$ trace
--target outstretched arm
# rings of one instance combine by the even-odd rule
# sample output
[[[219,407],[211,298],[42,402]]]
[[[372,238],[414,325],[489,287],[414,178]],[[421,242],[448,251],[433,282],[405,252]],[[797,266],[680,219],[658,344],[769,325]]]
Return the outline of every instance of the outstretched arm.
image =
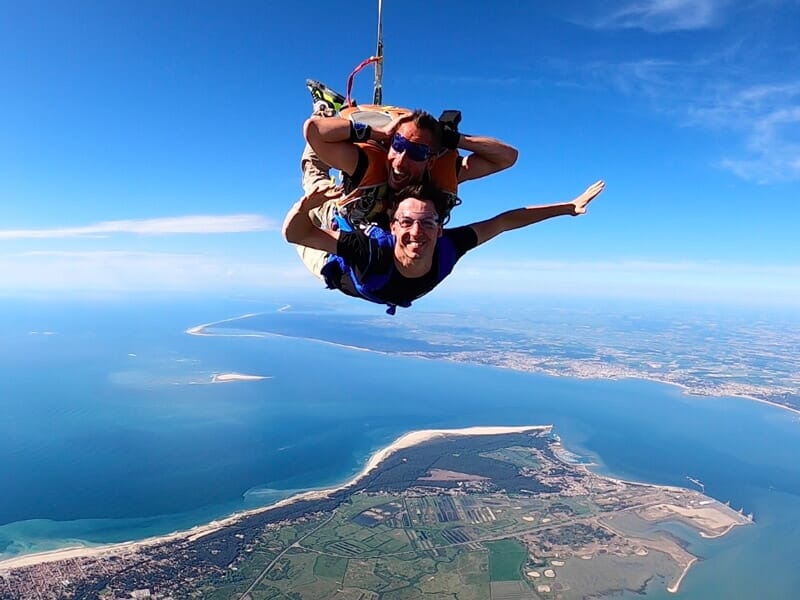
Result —
[[[458,176],[459,183],[465,181],[483,177],[511,167],[517,160],[518,152],[515,148],[497,139],[489,137],[460,134],[457,148],[473,152],[464,158]]]
[[[575,216],[584,214],[589,203],[604,190],[605,184],[602,180],[593,184],[580,195],[571,201],[566,203],[527,207],[504,212],[490,219],[470,225],[477,235],[477,245],[484,243],[501,233],[534,224],[553,217],[568,215]]]
[[[338,196],[338,192],[328,188],[324,190],[317,188],[308,195],[301,198],[292,206],[285,218],[282,231],[285,238],[288,242],[325,251],[332,254],[336,253],[336,248],[339,235],[339,231],[324,230],[319,228],[312,223],[309,214],[311,210],[320,206],[326,201]]]

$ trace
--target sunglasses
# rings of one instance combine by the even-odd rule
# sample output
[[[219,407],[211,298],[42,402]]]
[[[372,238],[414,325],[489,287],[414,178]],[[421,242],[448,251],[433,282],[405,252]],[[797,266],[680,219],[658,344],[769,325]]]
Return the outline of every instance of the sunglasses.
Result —
[[[395,133],[392,139],[391,146],[394,151],[401,154],[405,152],[408,158],[413,161],[418,162],[426,161],[432,155],[430,147],[426,144],[418,143],[410,141],[398,133]]]

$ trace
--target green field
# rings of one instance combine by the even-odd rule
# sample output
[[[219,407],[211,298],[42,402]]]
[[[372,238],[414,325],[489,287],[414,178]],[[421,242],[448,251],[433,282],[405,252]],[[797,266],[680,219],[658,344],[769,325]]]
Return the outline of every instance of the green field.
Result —
[[[489,574],[491,582],[520,580],[522,567],[527,558],[527,552],[525,546],[515,540],[501,540],[494,542],[486,542],[485,545],[489,550]]]
[[[347,565],[347,559],[321,555],[318,556],[314,565],[314,574],[319,577],[335,579],[340,581],[343,579]]]
[[[333,512],[315,515],[268,528],[224,574],[204,583],[201,597],[211,600],[237,599],[258,578],[248,600],[293,600],[327,598],[345,600],[413,600],[421,598],[448,600],[484,600],[489,597],[521,600],[534,598],[536,583],[552,585],[551,592],[541,591],[539,598],[588,597],[623,590],[639,592],[651,584],[661,588],[680,574],[681,568],[673,555],[658,548],[669,548],[669,540],[658,539],[658,545],[647,544],[657,535],[649,533],[650,523],[629,508],[634,503],[664,502],[664,493],[654,488],[629,486],[623,482],[600,481],[600,499],[608,500],[599,505],[591,494],[519,493],[540,484],[530,471],[551,472],[545,483],[551,485],[554,472],[565,473],[563,485],[583,484],[586,473],[569,473],[569,468],[535,447],[516,444],[505,448],[495,445],[489,451],[453,453],[448,447],[448,465],[458,472],[482,474],[482,469],[501,474],[504,485],[524,470],[523,477],[531,477],[531,484],[516,482],[513,493],[498,487],[476,490],[465,484],[463,490],[414,486],[404,494],[375,491],[352,495]],[[526,566],[539,571],[553,567],[553,572],[535,581],[525,576]],[[614,530],[604,527],[603,519],[613,517]],[[262,570],[280,553],[281,557],[266,573]],[[512,471],[497,466],[496,461],[517,467]],[[537,551],[530,555],[523,538]],[[583,486],[590,491],[594,482],[590,481]]]

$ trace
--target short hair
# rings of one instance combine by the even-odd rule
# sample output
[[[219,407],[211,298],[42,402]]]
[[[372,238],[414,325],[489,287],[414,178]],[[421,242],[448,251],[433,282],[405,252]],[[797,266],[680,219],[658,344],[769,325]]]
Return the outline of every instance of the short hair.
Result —
[[[453,206],[452,195],[440,189],[428,180],[421,183],[416,183],[408,185],[394,194],[392,208],[392,212],[396,211],[399,203],[406,199],[412,198],[433,203],[439,220],[439,223],[443,225],[449,221],[450,211]]]
[[[414,124],[419,130],[425,130],[430,132],[433,140],[431,150],[436,153],[440,150],[441,144],[441,127],[438,120],[432,114],[420,109],[415,109],[411,114],[410,122]]]

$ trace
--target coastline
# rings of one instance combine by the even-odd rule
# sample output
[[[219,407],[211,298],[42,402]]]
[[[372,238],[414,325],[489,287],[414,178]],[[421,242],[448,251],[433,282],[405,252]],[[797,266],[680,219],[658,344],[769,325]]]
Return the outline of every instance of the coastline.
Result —
[[[662,380],[654,377],[642,375],[630,376],[633,378],[667,385],[671,385],[681,389],[685,395],[700,397],[716,398],[725,397],[733,397],[765,404],[778,408],[783,409],[796,414],[800,417],[800,408],[794,408],[794,407],[768,400],[744,394],[733,394],[729,395],[700,393],[683,384],[676,382]]]
[[[800,409],[773,401],[744,394],[714,394],[697,391],[682,383],[662,379],[643,373],[603,377],[599,376],[584,376],[572,373],[560,373],[549,370],[534,367],[530,369],[520,369],[501,364],[479,363],[472,363],[468,360],[459,360],[446,357],[440,359],[466,364],[485,365],[520,372],[526,372],[555,377],[564,377],[578,379],[616,380],[625,379],[634,379],[678,387],[685,395],[712,398],[732,397],[757,402],[788,411],[800,417]],[[398,355],[423,359],[438,360],[429,356],[406,353],[376,350],[310,337],[304,337],[268,332],[231,334],[213,333],[207,333],[205,329],[219,324],[249,318],[261,313],[246,314],[196,326],[186,329],[185,333],[198,336],[243,337],[266,337],[271,336],[292,339],[298,339],[317,342],[342,348],[374,353],[384,355]],[[285,312],[287,305],[277,311]]]
[[[367,463],[355,476],[336,487],[305,491],[266,506],[239,512],[203,525],[199,525],[186,530],[135,541],[95,546],[75,546],[42,552],[26,554],[0,561],[0,574],[14,569],[75,558],[96,557],[134,553],[143,548],[181,539],[193,541],[229,525],[234,524],[242,518],[294,503],[298,501],[323,499],[356,483],[371,472],[387,457],[396,452],[440,437],[466,435],[494,435],[535,431],[548,431],[552,429],[552,425],[531,425],[527,426],[478,426],[459,429],[436,429],[412,431],[402,435],[389,445],[373,453]]]
[[[613,482],[646,487],[669,491],[683,491],[686,489],[674,486],[648,483],[628,480],[606,475],[599,474],[592,470],[592,465],[577,464],[569,463],[574,467],[587,473],[605,480]],[[732,521],[726,525],[722,531],[709,533],[695,524],[699,537],[706,539],[713,539],[722,537],[727,534],[736,527],[745,525],[747,522]],[[682,582],[694,564],[699,561],[695,555],[686,565],[681,573],[676,580],[669,584],[666,589],[670,593],[678,593]],[[688,515],[681,511],[676,511],[676,514],[687,517],[691,520],[692,515]],[[712,498],[716,503],[723,504],[720,501]],[[706,497],[701,491],[696,493]],[[608,522],[604,525],[608,528]],[[736,512],[732,509],[729,510]]]
[[[41,552],[20,555],[15,557],[0,561],[0,574],[19,568],[33,566],[46,563],[79,558],[132,554],[143,548],[180,539],[195,540],[214,532],[227,525],[235,523],[245,513],[238,513],[222,520],[216,520],[204,525],[199,525],[186,530],[140,540],[94,546],[73,546]]]
[[[189,335],[212,337],[248,337],[267,338],[271,337],[275,338],[292,339],[310,341],[340,348],[389,356],[395,353],[335,342],[318,338],[308,337],[302,337],[266,331],[261,331],[250,333],[207,333],[205,329],[222,323],[250,317],[257,316],[257,313],[251,313],[240,316],[195,326],[187,329],[183,332]],[[286,312],[280,310],[277,312]]]

